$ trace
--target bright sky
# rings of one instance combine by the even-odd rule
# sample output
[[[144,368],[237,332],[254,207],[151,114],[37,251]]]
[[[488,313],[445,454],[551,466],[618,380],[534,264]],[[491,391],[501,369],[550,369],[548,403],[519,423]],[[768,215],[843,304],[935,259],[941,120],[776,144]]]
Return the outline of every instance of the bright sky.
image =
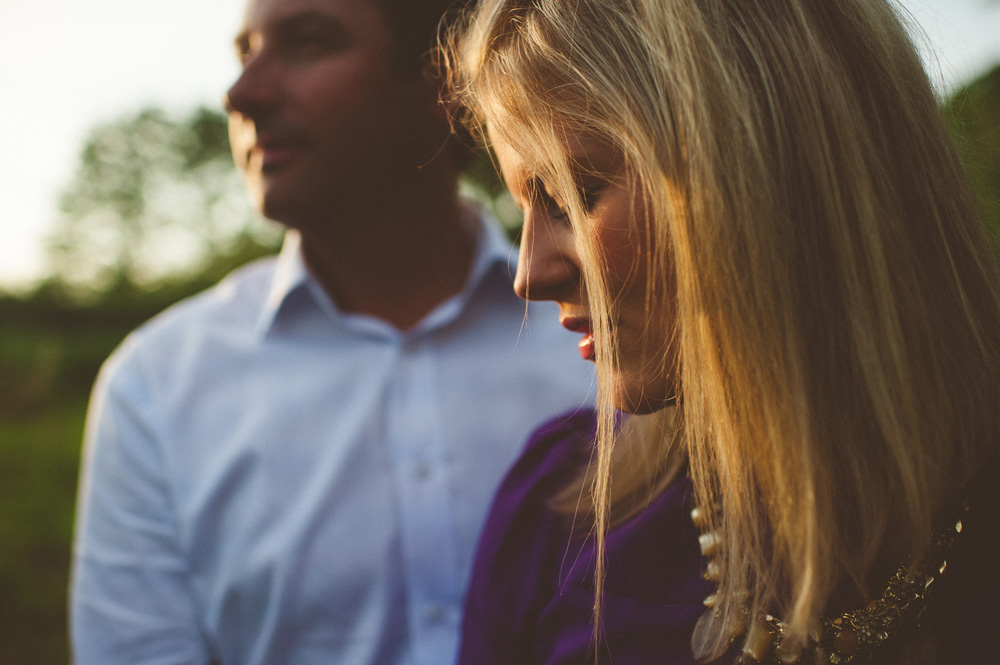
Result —
[[[199,104],[216,105],[237,71],[231,45],[245,0],[4,0],[0,13],[0,89],[2,93],[0,156],[0,287],[21,288],[40,278],[43,239],[57,215],[57,196],[73,176],[79,153],[90,128],[154,104],[183,112]],[[936,55],[929,62],[933,78],[941,81],[942,90],[952,89],[1000,63],[1000,0],[901,0],[925,30]]]

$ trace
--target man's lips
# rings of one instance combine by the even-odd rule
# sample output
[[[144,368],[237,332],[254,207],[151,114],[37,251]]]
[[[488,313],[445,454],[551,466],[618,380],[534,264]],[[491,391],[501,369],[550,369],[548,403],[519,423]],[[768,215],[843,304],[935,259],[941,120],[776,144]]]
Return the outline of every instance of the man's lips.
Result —
[[[264,172],[282,168],[293,160],[303,151],[305,144],[301,138],[289,132],[260,132],[253,143],[249,155],[251,161],[258,160],[260,167]]]
[[[581,317],[563,317],[560,323],[567,329],[574,332],[580,332],[584,335],[578,343],[579,353],[584,360],[594,361],[596,357],[596,353],[593,335],[590,326],[589,320]]]
[[[270,119],[254,118],[242,114],[230,112],[230,135],[234,148],[234,153],[239,152],[245,161],[241,166],[252,172],[265,172],[280,169],[296,158],[307,146],[308,134],[299,128],[287,123]]]
[[[261,161],[261,167],[265,172],[283,167],[292,161],[302,152],[302,148],[300,144],[294,142],[276,141],[270,141],[266,142],[259,142],[254,146],[253,151],[254,155],[259,157]]]

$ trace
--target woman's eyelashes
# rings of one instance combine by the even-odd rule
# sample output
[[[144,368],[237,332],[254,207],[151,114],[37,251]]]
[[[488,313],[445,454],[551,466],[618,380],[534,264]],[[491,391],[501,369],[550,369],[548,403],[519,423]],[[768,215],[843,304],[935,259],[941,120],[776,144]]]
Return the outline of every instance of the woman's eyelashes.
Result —
[[[568,210],[550,191],[540,180],[534,179],[526,188],[529,195],[527,208],[523,208],[526,212],[530,209],[542,214],[551,219],[559,221],[568,221]]]
[[[606,187],[606,183],[601,182],[597,183],[592,183],[578,187],[577,192],[582,205],[583,210],[588,213],[592,211],[599,201],[601,195]]]
[[[563,203],[544,186],[538,189],[538,202],[548,215],[555,219],[568,220],[570,212],[569,206]],[[587,215],[595,208],[605,187],[605,183],[595,183],[586,186],[580,185],[575,192],[582,211]]]

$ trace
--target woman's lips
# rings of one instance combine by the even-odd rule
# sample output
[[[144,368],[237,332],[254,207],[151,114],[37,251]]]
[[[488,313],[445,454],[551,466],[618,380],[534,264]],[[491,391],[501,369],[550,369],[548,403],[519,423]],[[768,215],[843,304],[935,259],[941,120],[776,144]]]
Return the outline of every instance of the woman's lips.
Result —
[[[595,345],[593,336],[588,319],[580,317],[564,317],[561,321],[562,326],[573,332],[580,332],[584,334],[583,338],[579,341],[578,345],[580,356],[585,360],[594,361],[596,357]]]

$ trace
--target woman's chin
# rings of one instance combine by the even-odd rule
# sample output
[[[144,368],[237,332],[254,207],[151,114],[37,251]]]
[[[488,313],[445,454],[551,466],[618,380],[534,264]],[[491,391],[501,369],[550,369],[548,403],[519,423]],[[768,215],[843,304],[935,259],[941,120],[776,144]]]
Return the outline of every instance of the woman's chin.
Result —
[[[677,404],[676,391],[651,391],[640,385],[619,386],[612,400],[616,409],[623,412],[638,415],[647,415]]]

